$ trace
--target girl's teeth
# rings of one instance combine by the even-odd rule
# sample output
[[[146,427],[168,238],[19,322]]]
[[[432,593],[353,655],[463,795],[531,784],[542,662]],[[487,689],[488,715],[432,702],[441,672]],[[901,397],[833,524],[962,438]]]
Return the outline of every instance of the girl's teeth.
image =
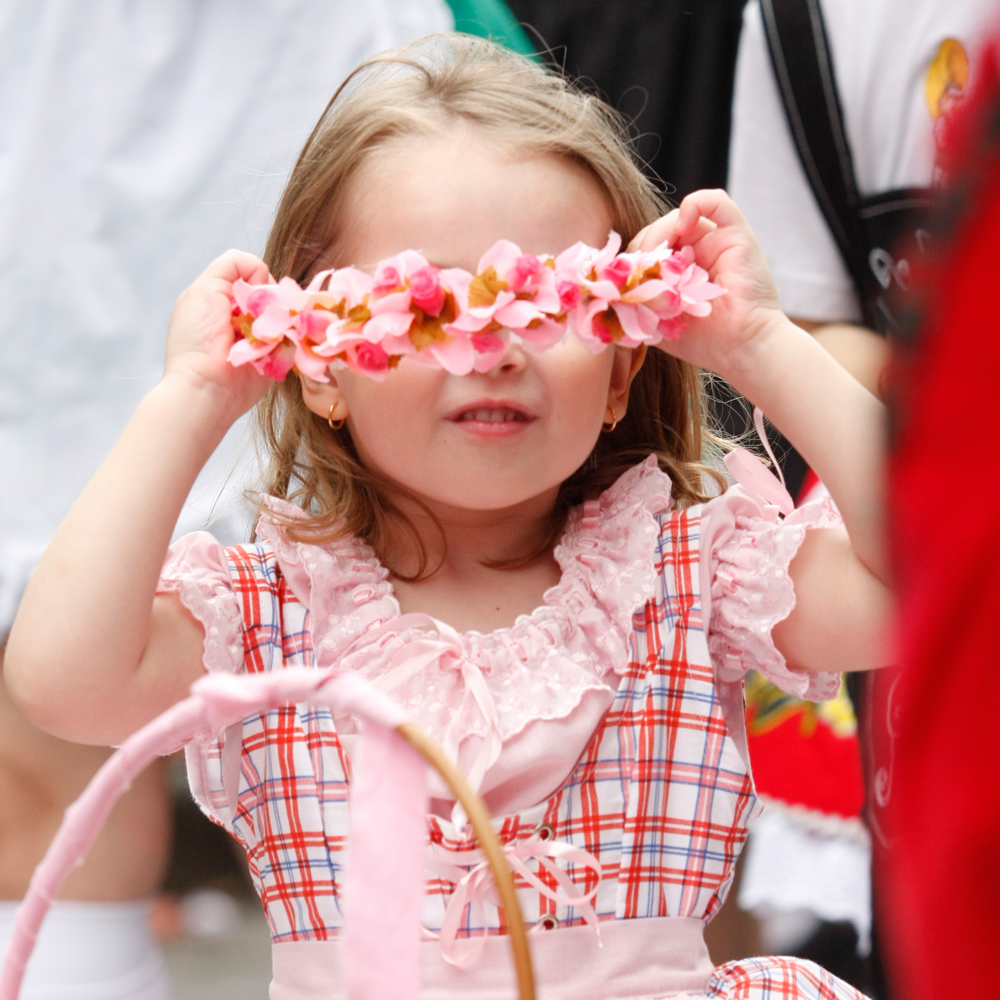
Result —
[[[505,409],[484,409],[486,408],[467,411],[462,415],[462,420],[485,422],[502,422],[522,419],[521,414],[516,411]]]

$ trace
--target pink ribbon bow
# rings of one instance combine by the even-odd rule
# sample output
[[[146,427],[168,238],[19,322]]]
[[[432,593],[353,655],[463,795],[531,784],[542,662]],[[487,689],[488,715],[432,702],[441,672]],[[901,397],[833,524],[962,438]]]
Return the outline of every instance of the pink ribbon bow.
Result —
[[[426,936],[440,939],[442,956],[450,964],[463,968],[473,963],[483,951],[486,935],[484,902],[500,905],[488,864],[480,850],[452,851],[434,843],[428,851],[427,866],[440,877],[457,885],[449,901],[439,935],[425,930]],[[593,904],[603,872],[597,857],[584,849],[564,841],[544,840],[537,835],[507,844],[503,849],[514,872],[546,898],[560,905],[571,906],[580,910],[585,922],[594,929],[601,944],[599,920]],[[595,877],[595,886],[588,892],[583,892],[556,862],[561,861],[585,866]],[[468,942],[468,947],[459,948],[457,935],[466,907],[471,907],[474,921],[484,929]],[[559,887],[553,888],[532,872],[526,862],[536,859],[540,867]],[[542,925],[536,924],[531,932],[536,932]]]
[[[342,655],[351,657],[352,668],[366,674],[365,659],[380,670],[372,683],[381,692],[402,702],[400,692],[414,677],[425,676],[431,669],[452,670],[461,676],[464,692],[462,702],[450,711],[448,722],[442,733],[434,719],[417,719],[440,743],[446,755],[461,767],[469,784],[477,793],[481,790],[486,773],[499,757],[502,743],[497,706],[481,669],[467,654],[461,635],[452,627],[426,614],[408,613],[364,634]],[[384,634],[396,634],[401,629],[422,630],[418,637],[410,639],[388,655],[376,641]],[[467,717],[470,711],[481,720],[483,735],[469,738]],[[456,801],[452,814],[453,825],[460,830],[467,822],[464,808]],[[362,657],[356,661],[351,653],[356,649]]]

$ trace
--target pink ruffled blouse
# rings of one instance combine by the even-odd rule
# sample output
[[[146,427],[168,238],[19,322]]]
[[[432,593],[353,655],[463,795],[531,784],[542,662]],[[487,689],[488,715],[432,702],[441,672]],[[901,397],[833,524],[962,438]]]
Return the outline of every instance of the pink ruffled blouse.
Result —
[[[352,537],[321,545],[291,542],[265,512],[258,527],[259,544],[271,548],[289,587],[306,611],[303,627],[312,640],[303,644],[303,664],[358,671],[386,692],[443,745],[482,793],[495,814],[506,814],[541,801],[565,780],[609,705],[628,662],[634,617],[658,597],[657,548],[662,518],[671,508],[671,484],[652,456],[627,472],[603,494],[572,512],[554,555],[562,571],[560,582],[544,594],[544,604],[505,629],[462,633],[424,614],[402,614],[386,570],[364,542]],[[718,681],[728,687],[753,667],[788,692],[817,701],[835,695],[840,675],[807,673],[790,668],[770,637],[774,625],[789,615],[796,601],[788,567],[808,529],[834,527],[840,522],[829,499],[810,504],[786,516],[740,485],[702,506],[699,562],[691,571],[699,576],[708,642]],[[241,606],[225,550],[209,533],[199,532],[184,537],[170,549],[159,591],[176,593],[205,629],[204,662],[207,670],[244,670]],[[338,733],[349,751],[354,720],[336,719]],[[282,500],[267,499],[270,509],[307,516]],[[442,786],[432,791],[443,809],[449,796]]]

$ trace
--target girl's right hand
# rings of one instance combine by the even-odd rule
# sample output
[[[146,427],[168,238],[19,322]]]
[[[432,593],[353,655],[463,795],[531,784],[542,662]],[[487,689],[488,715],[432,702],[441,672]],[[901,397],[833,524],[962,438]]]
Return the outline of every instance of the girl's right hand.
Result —
[[[249,366],[233,367],[227,358],[236,337],[231,324],[233,283],[239,278],[255,285],[273,281],[265,264],[254,255],[236,250],[230,250],[214,260],[196,280],[179,296],[173,311],[168,332],[164,369],[164,379],[185,378],[198,390],[207,389],[217,394],[234,410],[233,419],[250,409],[264,394],[273,380],[257,373]]]

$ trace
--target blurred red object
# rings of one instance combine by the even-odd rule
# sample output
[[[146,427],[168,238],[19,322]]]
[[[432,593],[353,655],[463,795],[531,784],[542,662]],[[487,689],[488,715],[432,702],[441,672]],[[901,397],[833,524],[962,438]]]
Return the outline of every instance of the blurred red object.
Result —
[[[996,457],[1000,403],[1000,81],[996,44],[983,57],[979,79],[951,126],[948,144],[951,181],[940,233],[935,233],[924,330],[918,342],[901,349],[896,380],[896,448],[889,481],[890,523],[895,545],[899,602],[898,643],[902,668],[894,700],[891,792],[885,806],[893,835],[886,844],[876,842],[876,870],[882,892],[881,936],[890,956],[895,997],[910,1000],[1000,996],[1000,985],[991,956],[1000,932],[1000,790],[997,786],[997,725],[991,713],[1000,698],[1000,466]]]
[[[784,692],[753,671],[746,679],[745,694],[748,747],[753,766],[755,788],[761,796],[784,805],[809,811],[817,818],[845,820],[861,829],[860,815],[865,799],[856,720],[850,703],[843,689],[837,698],[820,704],[802,700]]]

